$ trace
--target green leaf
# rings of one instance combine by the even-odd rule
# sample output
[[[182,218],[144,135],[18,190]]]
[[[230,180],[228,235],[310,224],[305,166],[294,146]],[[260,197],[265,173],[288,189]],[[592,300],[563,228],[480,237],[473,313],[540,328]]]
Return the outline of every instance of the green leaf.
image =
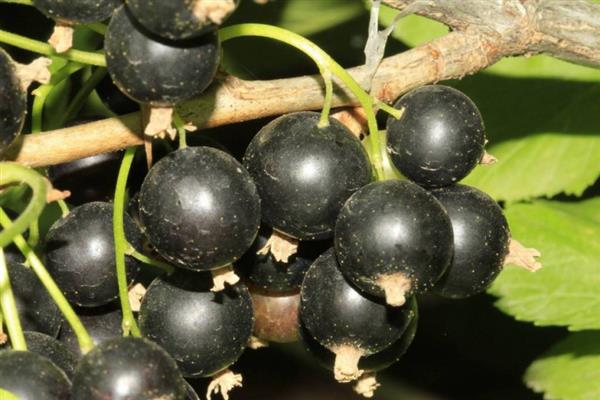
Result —
[[[600,83],[558,81],[553,79],[507,78],[482,74],[461,81],[455,85],[470,96],[481,110],[486,126],[489,142],[486,150],[498,158],[499,163],[489,166],[479,166],[465,179],[465,183],[479,188],[497,199],[511,202],[545,196],[550,197],[560,193],[579,195],[600,176],[600,114],[597,107],[597,100],[600,93]]]
[[[430,19],[416,15],[408,15],[399,21],[391,36],[401,41],[410,47],[414,47],[427,42],[448,33],[448,29],[446,25]],[[380,7],[380,14],[379,19],[382,26],[386,27],[390,25],[399,11],[387,6]]]
[[[600,398],[600,332],[582,332],[571,335],[553,347],[545,354],[531,365],[525,375],[525,380],[528,386],[538,392],[545,392],[544,398],[548,400],[595,400]]]
[[[600,81],[600,70],[593,68],[575,64],[548,56],[540,55],[529,57],[515,57],[505,58],[493,65],[487,68],[484,72],[515,77],[537,77],[554,78],[564,80],[593,81]]]
[[[10,392],[0,388],[0,399],[3,400],[19,400],[19,397],[18,397]]]
[[[534,247],[541,252],[542,269],[534,273],[512,266],[507,266],[492,286],[489,292],[499,298],[496,304],[503,312],[515,316],[517,320],[529,321],[540,326],[554,325],[567,327],[571,330],[600,329],[600,270],[599,266],[600,254],[600,226],[598,222],[600,206],[600,197],[579,202],[537,201],[530,204],[518,204],[508,207],[506,212],[513,238],[518,240],[527,247]]]
[[[312,35],[319,32],[329,29],[357,17],[366,11],[361,1],[353,0],[335,0],[321,1],[316,4],[315,2],[303,0],[287,0],[283,5],[278,23],[282,27],[304,36]]]

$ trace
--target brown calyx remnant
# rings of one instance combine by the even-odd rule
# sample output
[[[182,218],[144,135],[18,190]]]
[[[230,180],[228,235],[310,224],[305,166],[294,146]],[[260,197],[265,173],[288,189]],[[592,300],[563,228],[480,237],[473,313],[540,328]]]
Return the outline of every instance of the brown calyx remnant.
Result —
[[[218,1],[210,0],[196,0],[195,4],[194,4],[192,13],[202,23],[210,22],[220,26],[225,19],[225,18],[233,12],[236,6],[234,0],[222,0]]]
[[[141,283],[137,283],[129,289],[128,294],[129,301],[132,311],[139,312],[140,310],[142,300],[147,290]]]
[[[342,345],[331,350],[335,353],[334,376],[338,382],[349,382],[357,379],[362,375],[364,371],[359,369],[358,366],[359,361],[363,354],[361,350],[349,345]]]
[[[212,394],[216,394],[221,393],[224,400],[229,400],[229,392],[236,387],[242,387],[242,381],[243,379],[241,374],[234,374],[230,369],[225,369],[212,376],[212,381],[209,383],[206,395],[207,399],[210,400],[212,399]]]
[[[51,59],[44,57],[40,57],[27,64],[23,64],[15,63],[16,71],[18,77],[21,82],[22,91],[27,91],[32,82],[38,82],[42,84],[46,84],[50,82],[51,74],[48,68],[52,63]]]
[[[484,153],[479,163],[482,165],[492,165],[496,163],[497,163],[498,159],[494,156],[490,154],[486,151],[484,151]]]
[[[71,191],[63,191],[56,189],[52,186],[52,184],[48,178],[44,178],[45,180],[47,189],[46,190],[46,203],[50,203],[55,201],[64,200],[70,196],[71,195]]]
[[[257,251],[257,255],[265,255],[270,252],[272,254],[276,261],[280,262],[287,263],[291,256],[297,253],[299,241],[280,232],[274,230],[263,248]]]
[[[377,283],[380,288],[384,290],[385,294],[386,303],[391,306],[395,307],[404,305],[406,301],[406,296],[411,288],[411,280],[402,273],[396,273],[379,276]]]
[[[261,348],[268,347],[269,343],[266,341],[259,338],[255,336],[251,336],[248,342],[247,347],[253,350],[256,350]]]
[[[359,378],[353,388],[356,393],[364,397],[369,398],[373,397],[375,390],[382,385],[377,381],[375,372],[369,372],[371,373],[366,373]]]
[[[225,284],[232,285],[236,284],[241,279],[235,273],[231,265],[226,266],[215,270],[210,270],[213,278],[213,286],[210,290],[213,292],[221,291],[225,289]]]
[[[521,243],[514,239],[511,239],[509,245],[509,252],[504,261],[504,265],[510,264],[522,267],[532,272],[534,272],[542,268],[542,264],[536,260],[536,257],[540,257],[541,253],[537,249],[524,247]]]
[[[348,108],[331,114],[331,118],[337,119],[339,121],[349,129],[357,138],[362,139],[366,131],[367,121],[366,115],[364,109],[361,107],[356,107],[352,108]]]
[[[48,41],[48,42],[54,49],[58,53],[62,53],[66,52],[72,48],[73,42],[73,35],[74,31],[72,26],[63,24],[57,22],[55,26],[52,34]]]
[[[171,129],[172,123],[173,111],[173,107],[150,107],[147,111],[147,123],[144,129],[144,134],[151,137],[155,138],[157,137],[163,139],[168,136],[173,140],[175,131]]]

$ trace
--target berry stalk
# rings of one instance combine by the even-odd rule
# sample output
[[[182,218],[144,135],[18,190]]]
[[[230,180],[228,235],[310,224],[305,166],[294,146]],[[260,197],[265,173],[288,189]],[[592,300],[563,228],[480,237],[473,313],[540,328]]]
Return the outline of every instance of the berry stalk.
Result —
[[[123,213],[124,214],[126,191],[126,186],[129,173],[137,147],[130,147],[126,151],[123,157],[118,176],[115,192],[113,222],[115,249],[115,258],[119,291],[119,295],[123,317],[123,321],[122,325],[125,336],[131,335],[136,337],[140,337],[141,333],[135,319],[129,300],[125,261],[125,257],[128,247],[128,243],[125,236]]]
[[[34,272],[45,287],[71,327],[77,338],[83,355],[93,348],[94,344],[91,338],[75,312],[64,296],[62,292],[48,272],[39,258],[25,240],[21,234],[14,237],[14,242],[24,256],[25,256]],[[13,225],[14,225],[2,208],[0,208],[0,223],[6,231]]]
[[[2,248],[0,248],[0,303],[1,309],[7,328],[9,336],[13,349],[18,350],[26,351],[27,347],[24,336],[11,286],[7,268],[5,256]]]

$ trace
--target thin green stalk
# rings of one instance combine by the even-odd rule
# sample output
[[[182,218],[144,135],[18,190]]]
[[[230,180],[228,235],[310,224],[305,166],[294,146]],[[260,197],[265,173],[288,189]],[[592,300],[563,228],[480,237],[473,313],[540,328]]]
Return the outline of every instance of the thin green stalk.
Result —
[[[124,213],[126,193],[126,186],[129,173],[133,160],[136,151],[136,147],[130,147],[125,152],[120,168],[115,191],[114,202],[113,224],[115,248],[115,256],[119,295],[123,317],[122,327],[125,335],[133,334],[133,336],[140,337],[141,333],[134,317],[129,300],[125,261],[125,256],[128,245],[124,229]]]
[[[182,149],[187,147],[187,133],[185,129],[185,124],[177,112],[173,112],[173,123],[176,127],[179,141],[179,149]]]
[[[0,165],[0,186],[15,183],[25,183],[31,188],[32,192],[30,202],[14,223],[0,232],[0,247],[5,247],[12,242],[14,237],[28,229],[32,222],[38,219],[46,204],[46,183],[42,176],[35,171],[31,169],[15,163],[9,162],[2,162]]]
[[[2,248],[0,248],[0,306],[5,319],[8,333],[13,349],[18,350],[26,351],[27,347],[20,321],[8,274],[5,256]]]
[[[147,256],[139,252],[129,243],[126,252],[126,254],[133,257],[139,261],[146,264],[151,265],[160,269],[161,269],[168,274],[172,274],[174,271],[174,267],[167,263],[152,258]]]
[[[0,30],[0,42],[8,44],[12,46],[48,56],[56,56],[84,64],[94,65],[104,67],[106,66],[106,62],[104,54],[97,52],[89,52],[73,49],[69,50],[64,53],[57,53],[49,44],[31,39],[26,37],[2,30]]]
[[[64,217],[68,215],[70,211],[68,206],[66,202],[63,200],[57,200],[57,203],[58,205],[61,210],[61,216]]]
[[[50,275],[41,261],[30,246],[26,242],[22,235],[18,234],[14,239],[15,244],[26,258],[34,272],[42,283],[53,300],[56,304],[71,327],[77,338],[81,350],[83,355],[92,349],[94,345],[93,341],[78,317],[58,286]],[[0,210],[0,224],[7,230],[13,223],[1,207]]]
[[[375,101],[369,94],[364,91],[351,75],[325,52],[316,45],[307,39],[294,33],[278,27],[261,24],[245,23],[222,28],[219,32],[221,42],[235,38],[249,36],[256,36],[269,38],[286,43],[300,50],[309,56],[319,67],[321,71],[329,71],[339,78],[355,96],[364,109],[367,117],[367,123],[371,139],[371,144],[370,149],[367,149],[378,178],[384,179],[380,149],[383,144],[380,138],[374,108]]]
[[[28,240],[28,244],[33,248],[37,247],[37,246],[39,242],[39,223],[37,219],[32,222],[32,223],[29,228],[28,233],[29,231]]]
[[[322,128],[329,126],[329,116],[332,104],[333,98],[333,85],[332,76],[331,72],[328,70],[321,73],[324,80],[325,88],[325,96],[323,108],[321,114],[320,120],[318,124],[319,127]]]
[[[20,5],[34,6],[32,0],[0,0],[0,3],[21,4]]]
[[[59,122],[59,126],[64,125],[65,121],[68,121],[76,116],[79,112],[87,99],[91,93],[102,80],[108,72],[106,68],[97,68],[92,74],[84,83],[78,92],[69,104],[60,121]]]
[[[93,23],[89,23],[84,25],[84,26],[97,33],[101,35],[105,35],[107,29],[106,25],[100,22],[97,22]]]

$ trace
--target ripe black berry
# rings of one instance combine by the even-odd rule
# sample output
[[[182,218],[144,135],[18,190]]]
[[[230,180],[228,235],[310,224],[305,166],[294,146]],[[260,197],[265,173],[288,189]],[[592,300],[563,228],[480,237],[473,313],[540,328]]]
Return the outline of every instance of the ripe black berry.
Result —
[[[239,283],[217,293],[211,292],[212,280],[210,274],[182,270],[168,277],[155,279],[148,289],[142,301],[139,318],[140,328],[144,336],[161,345],[176,361],[184,376],[189,377],[204,377],[213,375],[234,363],[242,353],[250,338],[254,321],[251,300],[248,290],[243,284]]]
[[[395,105],[396,109],[405,108],[403,116],[398,120],[390,116],[387,125],[387,147],[393,162],[404,176],[425,187],[438,187],[450,185],[464,178],[478,163],[484,154],[485,136],[482,116],[474,103],[463,93],[453,88],[441,85],[432,85],[415,89],[400,98]]]
[[[146,339],[129,337],[113,339],[98,345],[82,358],[77,367],[73,380],[73,387],[71,400],[131,400],[154,399],[187,400],[187,391],[185,381],[178,370],[175,362],[160,346]]]
[[[122,314],[120,308],[115,308],[112,304],[105,307],[83,308],[76,311],[82,323],[95,344],[101,343],[111,339],[123,336],[122,323]],[[58,339],[74,354],[80,358],[82,355],[76,335],[68,324],[64,323]]]
[[[58,335],[61,325],[62,320],[60,312],[58,308],[42,284],[37,277],[33,270],[21,264],[13,263],[8,264],[8,273],[11,283],[21,324],[24,330],[41,332],[54,337]]]
[[[195,37],[215,29],[234,11],[239,1],[229,0],[210,1],[202,0],[176,0],[164,1],[126,0],[126,4],[133,15],[145,28],[162,37],[174,40],[180,40]]]
[[[290,256],[287,263],[276,261],[273,255],[269,252],[266,254],[257,254],[258,251],[264,247],[272,232],[270,228],[262,226],[256,239],[250,248],[236,264],[239,274],[254,286],[267,291],[274,292],[282,292],[299,289],[305,273],[316,258],[324,251],[331,246],[330,241],[313,241],[301,242],[298,247],[298,252]]]
[[[255,186],[249,174],[239,162],[225,152],[210,147],[189,147],[171,153],[154,165],[148,174],[142,186],[139,199],[141,219],[146,235],[151,243],[161,255],[177,266],[197,270],[210,270],[225,266],[237,260],[252,244],[258,232],[260,221],[260,200]]]
[[[209,33],[197,39],[177,43],[159,39],[145,32],[137,23],[133,22],[127,10],[124,6],[115,12],[108,27],[104,45],[109,73],[116,85],[127,95],[136,101],[159,106],[169,106],[202,93],[212,81],[217,69],[219,58],[219,41],[216,33]]]
[[[71,385],[65,373],[58,368],[55,364],[45,357],[32,352],[8,350],[0,352],[0,388],[9,391],[20,400],[69,400]]]
[[[255,319],[253,335],[262,340],[269,342],[288,343],[297,341],[299,338],[299,321],[298,317],[300,302],[300,294],[297,292],[275,293],[262,291],[251,288],[251,295]]]
[[[53,224],[46,237],[46,256],[47,268],[69,301],[79,306],[88,307],[99,306],[110,302],[118,297],[118,288],[116,275],[113,227],[113,207],[110,203],[92,202],[74,208],[70,213]],[[124,219],[125,232],[127,240],[137,249],[141,249],[141,234],[138,227],[126,213]],[[140,266],[139,262],[130,257],[126,257],[128,281],[132,281],[138,273]]]
[[[74,354],[62,343],[55,338],[39,332],[25,331],[24,335],[28,351],[42,356],[47,358],[51,361],[70,378],[71,378],[74,372],[77,360]],[[4,347],[0,346],[0,350],[6,350],[11,349],[11,346],[7,343]]]
[[[21,86],[21,82],[16,73],[15,64],[8,54],[4,50],[0,48],[0,154],[15,140],[20,133],[24,123],[27,109],[27,103],[26,94]]]
[[[456,185],[431,191],[447,211],[450,218],[454,232],[454,255],[451,263],[446,272],[434,287],[435,292],[445,297],[454,298],[468,297],[484,291],[493,281],[500,272],[504,264],[504,260],[508,253],[510,236],[508,224],[499,205],[486,194],[472,187],[464,185]]]
[[[109,18],[113,12],[120,4],[121,0],[32,0],[35,7],[49,17],[61,22],[66,22],[87,23],[101,21]]]
[[[380,352],[399,340],[413,316],[414,312],[409,306],[392,308],[367,298],[347,282],[339,270],[334,252],[332,248],[320,256],[309,269],[302,284],[300,316],[303,324],[317,341],[336,355],[334,372],[337,380],[346,381],[355,379],[361,374],[357,367],[360,358]]]
[[[324,239],[332,236],[336,217],[341,207],[351,194],[372,180],[372,173],[368,157],[359,140],[344,126],[338,120],[330,119],[330,126],[323,128],[318,128],[319,114],[314,112],[299,112],[281,116],[262,128],[249,145],[244,158],[244,164],[256,182],[262,202],[263,221],[277,230],[297,239],[304,240]]]
[[[450,262],[452,254],[453,232],[449,217],[439,202],[429,193],[417,185],[407,181],[391,180],[369,184],[358,191],[346,202],[340,213],[336,224],[335,237],[335,248],[342,272],[348,280],[365,292],[378,297],[385,297],[389,305],[402,305],[406,295],[418,293],[431,289],[444,272]]]

